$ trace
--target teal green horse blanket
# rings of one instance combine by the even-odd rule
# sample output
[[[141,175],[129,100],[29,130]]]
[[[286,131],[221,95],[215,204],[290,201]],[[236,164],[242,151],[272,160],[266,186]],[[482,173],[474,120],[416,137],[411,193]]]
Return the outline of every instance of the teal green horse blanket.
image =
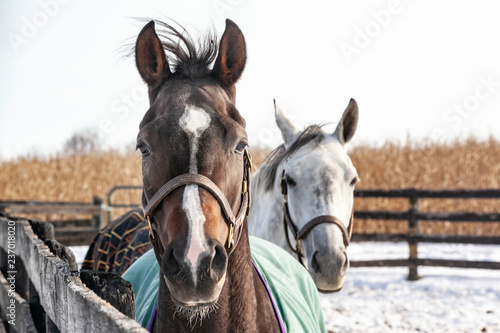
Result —
[[[270,289],[271,295],[287,333],[306,333],[325,332],[323,315],[316,287],[309,274],[298,261],[281,248],[267,241],[251,236],[250,241],[251,255],[255,266]],[[159,269],[154,252],[150,250],[136,261],[123,275],[124,279],[131,282],[135,293],[136,309],[136,319],[143,327],[148,328],[158,299]]]

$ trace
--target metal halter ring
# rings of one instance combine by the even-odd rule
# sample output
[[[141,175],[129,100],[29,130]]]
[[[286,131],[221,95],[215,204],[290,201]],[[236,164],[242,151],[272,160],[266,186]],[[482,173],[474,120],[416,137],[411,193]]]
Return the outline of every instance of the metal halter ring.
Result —
[[[149,226],[151,239],[155,240],[153,239],[155,239],[154,234],[152,227],[151,220],[150,221],[150,217],[148,214],[147,218],[148,226]]]

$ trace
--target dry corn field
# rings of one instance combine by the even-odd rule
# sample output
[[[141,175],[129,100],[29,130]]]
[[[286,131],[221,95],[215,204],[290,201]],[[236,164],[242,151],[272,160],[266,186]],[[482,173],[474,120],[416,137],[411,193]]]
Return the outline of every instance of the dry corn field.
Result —
[[[401,145],[389,143],[380,148],[358,147],[351,150],[349,154],[361,178],[358,189],[399,189],[412,188],[438,190],[445,189],[500,189],[500,142],[491,139],[482,143],[472,140],[446,145],[429,144],[424,146],[415,144]],[[141,160],[139,155],[135,153],[126,154],[115,152],[95,152],[85,155],[62,156],[49,158],[30,157],[22,158],[12,161],[0,163],[0,200],[33,200],[91,202],[94,196],[105,199],[110,189],[117,185],[141,185]],[[471,199],[455,200],[420,199],[419,204],[419,211],[452,212],[462,211],[485,212],[500,212],[500,200]],[[419,222],[419,230],[423,233],[433,233],[471,235],[500,235],[500,224],[486,223]],[[408,202],[404,199],[355,199],[355,209],[366,210],[408,210]],[[406,222],[356,221],[354,232],[404,232],[408,226]],[[140,203],[140,191],[116,192],[113,202],[126,203]],[[269,150],[253,148],[252,153],[256,166],[262,162]],[[38,216],[37,218],[53,219],[53,216]]]

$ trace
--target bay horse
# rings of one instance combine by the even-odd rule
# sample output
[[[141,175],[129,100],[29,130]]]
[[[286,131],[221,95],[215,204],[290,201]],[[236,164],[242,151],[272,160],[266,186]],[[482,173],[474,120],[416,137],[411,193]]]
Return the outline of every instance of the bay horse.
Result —
[[[285,143],[274,150],[260,167],[253,180],[252,193],[259,200],[254,200],[249,217],[249,230],[250,234],[269,240],[296,256],[308,270],[318,289],[323,292],[335,292],[342,288],[345,275],[349,266],[346,248],[350,240],[353,220],[353,193],[355,185],[359,178],[355,168],[346,152],[345,146],[352,138],[356,130],[358,119],[358,105],[352,98],[333,134],[324,132],[321,126],[313,125],[300,132],[275,103],[275,118]]]
[[[179,30],[168,24],[158,22],[165,30],[158,35],[154,21],[149,22],[138,35],[135,48],[136,66],[148,87],[150,106],[139,126],[137,149],[141,152],[143,185],[142,204],[146,223],[139,211],[132,212],[102,230],[88,251],[83,268],[123,273],[129,263],[133,263],[121,276],[132,283],[136,296],[136,320],[153,332],[324,332],[323,319],[315,284],[297,261],[275,245],[248,235],[247,216],[250,205],[250,184],[251,162],[244,120],[235,106],[235,85],[244,70],[246,62],[246,46],[243,34],[234,22],[226,19],[226,28],[218,44],[211,34],[196,44],[184,29]],[[152,249],[141,256],[136,250],[145,251],[144,238],[147,232]]]

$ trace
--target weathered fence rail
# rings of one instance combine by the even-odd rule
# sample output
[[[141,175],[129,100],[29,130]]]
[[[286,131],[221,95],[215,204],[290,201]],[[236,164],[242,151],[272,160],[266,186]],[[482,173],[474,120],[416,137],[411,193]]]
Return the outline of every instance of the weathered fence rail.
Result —
[[[88,203],[86,202],[59,202],[37,201],[0,201],[0,208],[6,213],[11,215],[26,214],[47,214],[70,215],[74,214],[77,215],[87,215],[100,216],[102,213],[102,207],[101,202]]]
[[[85,285],[79,277],[80,273],[74,270],[74,266],[52,253],[50,248],[37,236],[28,222],[24,220],[13,221],[0,216],[0,313],[7,332],[84,332],[88,333],[101,332],[111,333],[132,332],[147,332],[133,320],[99,297]],[[48,231],[45,235],[50,235],[54,231]]]
[[[409,200],[409,207],[407,211],[364,211],[356,210],[354,215],[356,219],[370,219],[390,221],[396,220],[408,222],[408,232],[402,234],[370,233],[372,234],[359,233],[353,234],[353,241],[377,241],[408,242],[409,248],[409,258],[405,259],[351,261],[351,267],[386,267],[407,266],[409,270],[409,280],[418,280],[418,266],[437,266],[469,268],[500,269],[500,262],[433,259],[426,259],[418,258],[418,243],[459,243],[500,245],[500,236],[441,235],[429,234],[420,234],[418,230],[418,221],[442,221],[475,223],[480,222],[496,223],[500,222],[500,212],[494,213],[460,212],[418,212],[418,199],[500,199],[500,190],[451,190],[435,191],[427,190],[407,189],[405,190],[361,190],[355,192],[355,196],[361,198],[401,198]]]
[[[90,244],[94,237],[104,225],[106,216],[106,206],[101,199],[96,197],[92,202],[59,202],[37,201],[0,201],[0,212],[10,216],[29,215],[77,216],[90,216],[90,218],[82,219],[62,220],[50,221],[54,224],[55,230],[55,236],[58,241],[68,246],[77,245]]]
[[[104,203],[102,199],[95,197],[93,202],[65,202],[43,201],[24,201],[22,200],[0,201],[0,213],[11,216],[17,216],[21,215],[30,216],[48,215],[59,216],[71,216],[76,218],[61,220],[50,220],[55,229],[55,238],[60,242],[68,246],[79,245],[89,245],[99,230],[112,220],[112,213],[114,209],[121,208],[135,208],[140,207],[140,203],[116,203],[112,195],[117,191],[132,190],[141,190],[142,186],[126,185],[112,187],[107,196],[107,204]],[[82,216],[91,216],[91,219],[77,219]]]

